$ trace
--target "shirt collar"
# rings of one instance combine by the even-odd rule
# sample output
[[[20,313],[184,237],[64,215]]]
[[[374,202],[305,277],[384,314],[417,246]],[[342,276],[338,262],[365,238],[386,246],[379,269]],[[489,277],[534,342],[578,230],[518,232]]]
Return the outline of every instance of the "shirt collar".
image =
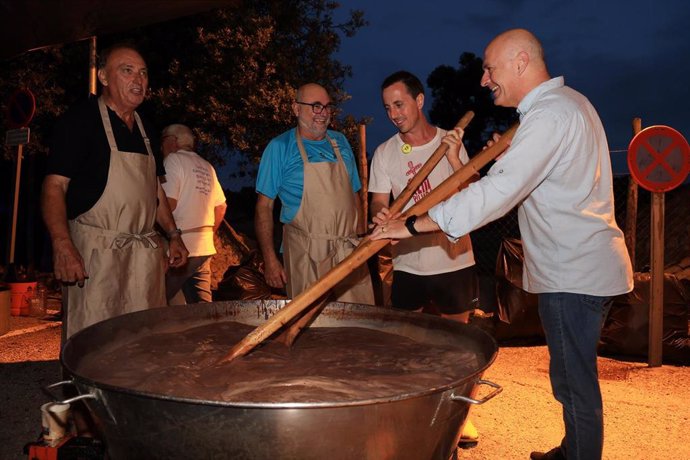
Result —
[[[553,89],[559,88],[564,86],[564,76],[559,76],[546,81],[542,83],[533,89],[522,99],[517,108],[521,121],[523,117],[531,108],[541,95]]]

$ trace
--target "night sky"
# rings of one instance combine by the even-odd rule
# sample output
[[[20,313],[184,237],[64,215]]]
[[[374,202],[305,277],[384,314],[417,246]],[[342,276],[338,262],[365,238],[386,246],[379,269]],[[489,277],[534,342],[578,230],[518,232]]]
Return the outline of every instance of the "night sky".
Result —
[[[631,122],[634,117],[641,117],[643,127],[658,124],[668,125],[690,139],[690,4],[686,0],[624,1],[598,0],[555,1],[547,0],[511,0],[471,1],[431,0],[426,2],[409,0],[386,1],[360,0],[342,0],[342,10],[362,9],[369,24],[351,38],[344,38],[337,59],[352,66],[354,76],[346,81],[345,89],[353,98],[342,107],[351,115],[374,117],[367,129],[367,146],[370,153],[395,132],[382,107],[379,84],[390,73],[402,69],[412,71],[425,83],[430,72],[439,65],[457,66],[459,56],[466,51],[483,57],[484,48],[495,35],[510,28],[520,27],[530,29],[542,42],[551,76],[563,75],[567,84],[587,96],[599,112],[607,132],[610,147],[618,171],[625,163],[625,152],[632,136]],[[429,98],[425,106],[427,111],[432,106]]]

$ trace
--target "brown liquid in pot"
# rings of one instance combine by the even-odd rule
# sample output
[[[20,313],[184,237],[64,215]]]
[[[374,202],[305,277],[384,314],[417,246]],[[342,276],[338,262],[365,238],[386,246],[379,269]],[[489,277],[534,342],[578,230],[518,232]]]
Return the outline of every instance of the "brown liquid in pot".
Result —
[[[393,397],[441,387],[458,380],[477,370],[478,363],[476,354],[458,347],[422,344],[403,336],[365,328],[347,327],[312,327],[303,332],[291,348],[269,341],[246,356],[219,366],[214,364],[255,327],[235,322],[223,321],[172,332],[158,332],[131,340],[115,348],[87,354],[77,368],[79,375],[97,382],[150,393],[212,401],[271,403],[310,402],[343,402]]]

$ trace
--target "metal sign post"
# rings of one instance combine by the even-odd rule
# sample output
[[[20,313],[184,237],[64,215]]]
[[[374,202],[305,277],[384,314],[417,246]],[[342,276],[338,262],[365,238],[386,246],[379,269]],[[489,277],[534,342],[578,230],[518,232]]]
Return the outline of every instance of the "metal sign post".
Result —
[[[651,270],[649,325],[648,366],[653,367],[662,366],[664,274],[664,192],[671,190],[682,183],[690,171],[690,147],[684,137],[678,131],[666,126],[653,126],[640,131],[632,140],[628,149],[628,163],[632,176],[640,186],[652,192],[651,221]]]

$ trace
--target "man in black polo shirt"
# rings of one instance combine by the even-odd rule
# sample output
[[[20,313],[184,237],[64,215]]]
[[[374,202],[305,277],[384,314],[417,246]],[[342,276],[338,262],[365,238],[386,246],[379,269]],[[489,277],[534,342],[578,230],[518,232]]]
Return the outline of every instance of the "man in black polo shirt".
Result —
[[[134,110],[143,102],[148,86],[148,75],[146,65],[139,52],[130,45],[117,45],[102,53],[97,76],[103,88],[101,97],[90,99],[69,111],[56,123],[42,196],[42,212],[52,240],[55,276],[65,284],[63,291],[63,338],[67,338],[87,326],[120,314],[166,304],[164,277],[166,266],[179,267],[186,263],[187,251],[181,239],[158,179],[164,172],[158,146],[152,146],[147,133],[156,133],[151,125],[143,121]],[[160,236],[154,229],[155,222],[165,231],[170,242],[167,260]]]

